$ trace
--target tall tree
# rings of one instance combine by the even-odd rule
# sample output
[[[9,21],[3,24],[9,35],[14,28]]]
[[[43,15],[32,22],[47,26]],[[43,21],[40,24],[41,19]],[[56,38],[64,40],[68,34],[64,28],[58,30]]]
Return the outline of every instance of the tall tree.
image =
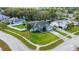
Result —
[[[32,28],[31,24],[27,24],[28,35],[28,39],[31,39],[31,34],[30,29]]]
[[[34,13],[33,19],[35,20],[39,20],[37,21],[41,20],[45,20],[49,19],[49,12],[47,11],[41,11],[37,12],[35,15]]]

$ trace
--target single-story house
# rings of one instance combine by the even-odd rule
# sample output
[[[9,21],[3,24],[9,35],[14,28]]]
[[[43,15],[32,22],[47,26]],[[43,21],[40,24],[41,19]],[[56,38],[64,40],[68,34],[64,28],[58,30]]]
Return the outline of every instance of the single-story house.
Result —
[[[66,29],[67,28],[67,24],[71,23],[71,21],[69,20],[63,19],[65,20],[59,20],[52,22],[51,22],[50,26],[55,27],[59,27],[63,29]]]
[[[5,19],[7,20],[11,17],[6,16],[2,14],[0,14],[0,21],[4,20]]]
[[[16,17],[13,17],[9,19],[9,23],[12,24],[14,24],[23,23],[23,19],[20,19]]]
[[[41,21],[35,21],[27,22],[32,25],[32,29],[29,31],[37,32],[35,31],[41,32],[45,30],[49,31],[52,30],[52,26],[51,28],[50,23],[49,21],[43,21],[45,20]]]

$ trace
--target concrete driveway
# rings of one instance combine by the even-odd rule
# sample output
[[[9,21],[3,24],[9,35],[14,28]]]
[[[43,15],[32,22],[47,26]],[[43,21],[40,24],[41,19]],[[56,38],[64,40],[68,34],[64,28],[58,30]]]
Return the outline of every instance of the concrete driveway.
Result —
[[[13,51],[27,51],[32,50],[30,49],[26,46],[19,40],[11,35],[5,33],[1,31],[0,32],[0,39],[4,41],[11,49]]]

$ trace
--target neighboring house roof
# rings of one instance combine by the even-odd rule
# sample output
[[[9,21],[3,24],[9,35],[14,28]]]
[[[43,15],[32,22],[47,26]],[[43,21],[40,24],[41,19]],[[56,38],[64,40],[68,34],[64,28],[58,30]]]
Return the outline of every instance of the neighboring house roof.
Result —
[[[57,22],[53,22],[49,25],[51,26],[54,27],[52,26],[57,26],[58,28],[59,24]]]
[[[29,25],[30,23],[33,27],[34,25],[36,26],[41,25],[39,26],[44,26],[45,24],[49,24],[49,21],[32,21],[28,22]],[[36,24],[37,25],[35,25],[35,24]]]
[[[53,27],[54,26],[58,27],[61,26],[63,28],[67,28],[67,24],[72,23],[70,22],[72,21],[68,20],[63,19],[65,20],[60,20],[52,22],[50,25]]]
[[[16,17],[13,17],[9,19],[9,22],[15,22],[13,23],[23,21],[23,19],[20,19]]]
[[[32,22],[27,22],[32,25],[32,29],[37,30],[42,30],[43,28],[48,26],[49,24],[49,22],[47,21],[30,21]],[[50,28],[45,28],[48,29]]]

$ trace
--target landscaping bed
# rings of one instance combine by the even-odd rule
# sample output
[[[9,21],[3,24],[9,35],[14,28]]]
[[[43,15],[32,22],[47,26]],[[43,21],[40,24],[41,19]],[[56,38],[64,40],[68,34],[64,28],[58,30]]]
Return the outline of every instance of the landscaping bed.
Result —
[[[64,42],[62,39],[48,46],[40,47],[40,50],[45,50],[52,49]]]
[[[7,44],[1,40],[0,41],[0,47],[1,47],[3,51],[11,51],[11,50]]]

